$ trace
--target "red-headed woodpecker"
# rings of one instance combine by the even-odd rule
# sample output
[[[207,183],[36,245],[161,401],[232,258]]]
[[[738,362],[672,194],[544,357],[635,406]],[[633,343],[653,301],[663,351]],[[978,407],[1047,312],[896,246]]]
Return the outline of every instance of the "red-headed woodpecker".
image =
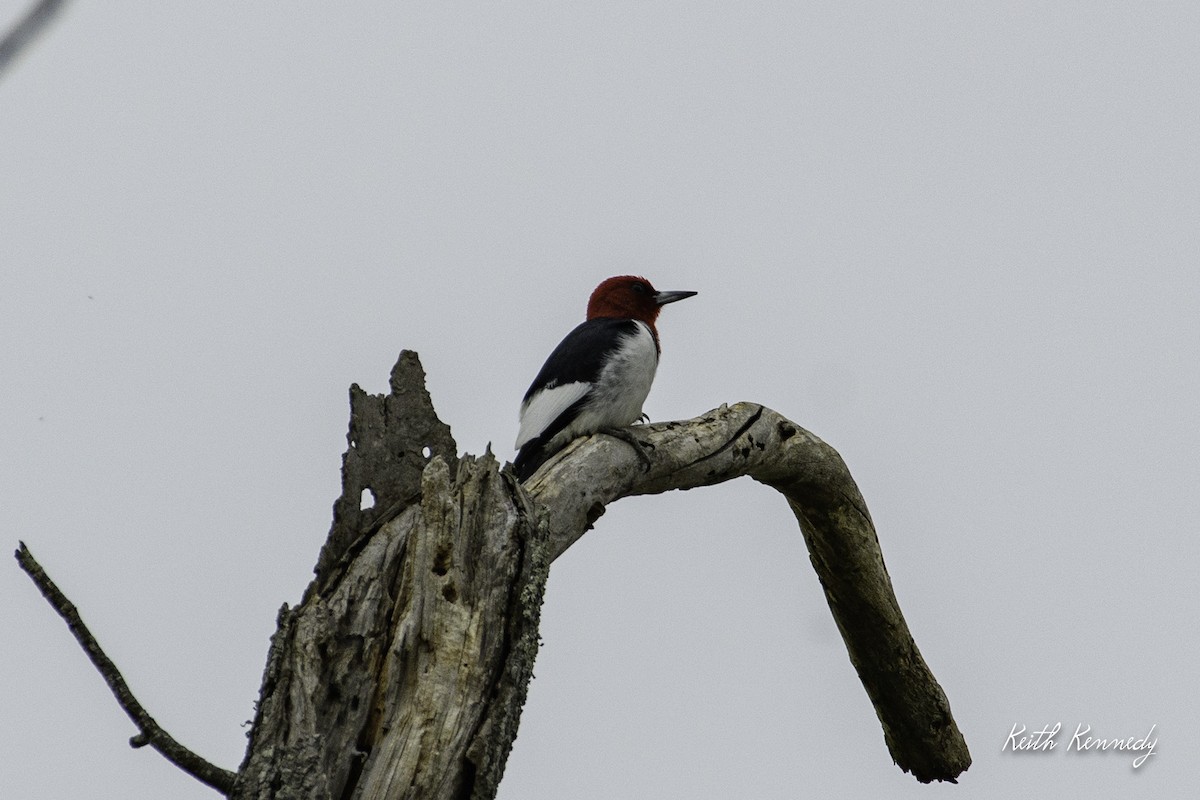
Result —
[[[519,451],[513,465],[518,479],[527,480],[547,459],[575,438],[605,430],[624,428],[643,417],[642,407],[652,384],[661,350],[655,322],[663,306],[698,294],[692,291],[656,291],[645,278],[622,275],[604,280],[593,292],[588,303],[586,320],[568,334],[550,355],[524,397],[520,410],[520,426],[515,447]]]

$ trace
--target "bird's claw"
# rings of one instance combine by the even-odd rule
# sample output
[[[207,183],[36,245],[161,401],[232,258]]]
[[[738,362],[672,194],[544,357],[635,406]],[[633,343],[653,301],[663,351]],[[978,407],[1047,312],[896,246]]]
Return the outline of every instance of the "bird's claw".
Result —
[[[642,463],[644,473],[651,469],[651,461],[649,456],[644,449],[645,445],[636,438],[628,429],[622,428],[604,428],[600,432],[623,441],[630,445],[634,450]]]

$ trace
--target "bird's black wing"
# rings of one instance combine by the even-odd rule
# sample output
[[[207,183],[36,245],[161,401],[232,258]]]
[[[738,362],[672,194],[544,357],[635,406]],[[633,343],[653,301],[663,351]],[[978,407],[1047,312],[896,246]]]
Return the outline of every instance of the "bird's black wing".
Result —
[[[630,319],[598,318],[582,322],[566,336],[549,356],[523,398],[524,403],[539,390],[577,382],[596,382],[605,362],[612,353],[619,348],[624,339],[637,333],[637,322]]]
[[[538,391],[577,382],[593,383],[597,381],[607,359],[627,337],[637,334],[637,323],[631,319],[598,318],[583,322],[569,333],[550,355],[524,397],[522,402],[526,402]],[[567,408],[538,435],[523,445],[513,461],[518,480],[525,481],[555,452],[546,449],[547,443],[572,422],[590,398],[586,396]]]

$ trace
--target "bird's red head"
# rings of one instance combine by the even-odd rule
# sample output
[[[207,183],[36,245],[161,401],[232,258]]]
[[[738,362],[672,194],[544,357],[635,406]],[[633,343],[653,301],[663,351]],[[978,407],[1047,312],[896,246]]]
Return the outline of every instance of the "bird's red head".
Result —
[[[606,279],[592,292],[587,309],[587,319],[604,318],[617,318],[642,320],[653,328],[662,306],[698,294],[693,291],[681,291],[659,292],[644,278],[635,276],[617,276]]]

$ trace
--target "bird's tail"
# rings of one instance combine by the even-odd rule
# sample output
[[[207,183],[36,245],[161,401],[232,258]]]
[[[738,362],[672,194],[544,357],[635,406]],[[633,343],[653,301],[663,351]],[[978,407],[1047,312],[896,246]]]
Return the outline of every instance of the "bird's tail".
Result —
[[[529,479],[537,470],[540,466],[546,462],[552,454],[546,450],[544,441],[542,437],[537,437],[521,447],[513,463],[514,472],[519,481],[523,483]]]

